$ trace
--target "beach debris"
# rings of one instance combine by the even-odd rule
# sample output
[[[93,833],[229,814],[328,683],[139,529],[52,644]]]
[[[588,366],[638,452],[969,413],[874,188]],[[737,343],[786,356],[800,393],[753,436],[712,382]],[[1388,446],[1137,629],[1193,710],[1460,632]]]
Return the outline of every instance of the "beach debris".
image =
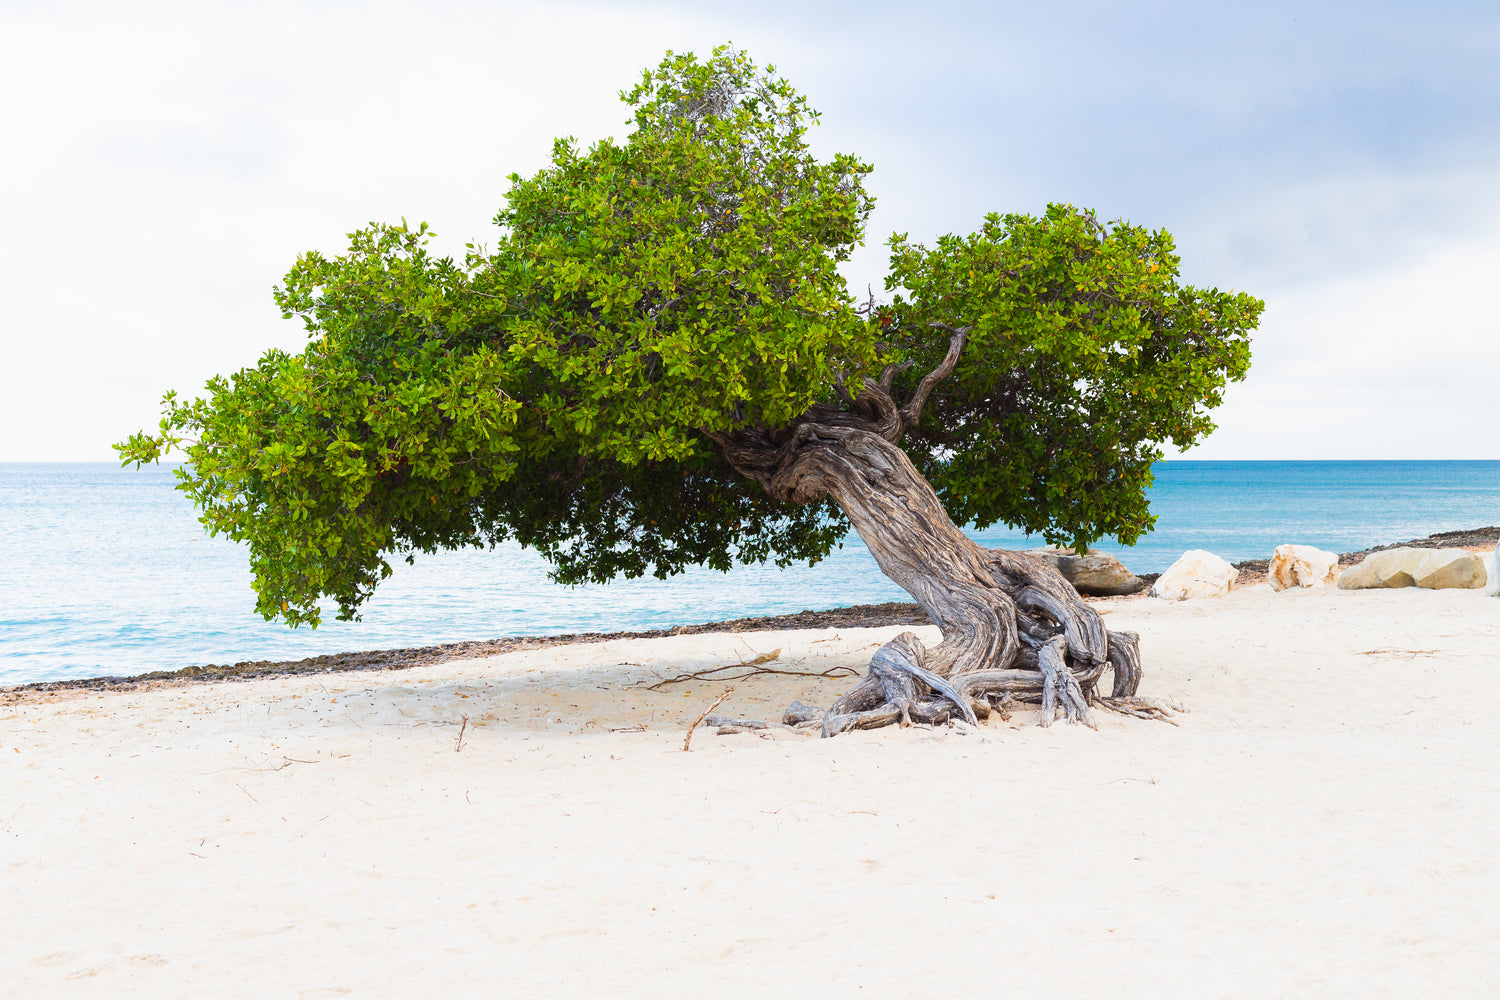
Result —
[[[1320,587],[1336,584],[1339,574],[1339,555],[1310,546],[1294,544],[1282,544],[1275,549],[1267,571],[1267,580],[1273,591],[1283,591],[1294,587],[1303,588]]]
[[[814,678],[833,678],[858,676],[858,671],[848,666],[838,665],[822,671],[792,670],[768,667],[763,665],[779,658],[781,650],[778,649],[750,660],[682,674],[663,679],[648,686],[647,690],[659,690],[668,685],[694,681],[737,681],[754,676],[769,675]]]
[[[698,725],[704,721],[708,716],[733,694],[735,687],[731,685],[710,705],[696,718],[688,728],[685,738],[683,748],[684,752],[690,751],[690,746],[693,734]]]
[[[456,739],[455,752],[461,751],[469,717],[466,714],[461,716],[462,721],[460,731]]]
[[[1116,557],[1092,549],[1080,556],[1073,548],[1043,547],[1025,552],[1050,564],[1081,594],[1092,596],[1122,596],[1136,593],[1145,587],[1145,582],[1130,571]]]
[[[1186,552],[1156,579],[1149,592],[1150,596],[1177,601],[1225,595],[1231,588],[1239,575],[1239,570],[1221,558],[1205,550],[1195,549]]]
[[[1468,589],[1485,587],[1487,575],[1483,560],[1476,554],[1460,548],[1433,549],[1401,547],[1372,553],[1358,564],[1344,571],[1338,578],[1338,588],[1347,590],[1416,587],[1427,589]]]
[[[711,715],[707,715],[703,720],[703,724],[709,727],[726,728],[733,728],[739,730],[758,730],[770,728],[770,724],[763,721]]]
[[[795,699],[786,710],[783,716],[783,725],[793,728],[811,727],[815,725],[821,728],[823,718],[825,710],[818,707],[806,705]]]

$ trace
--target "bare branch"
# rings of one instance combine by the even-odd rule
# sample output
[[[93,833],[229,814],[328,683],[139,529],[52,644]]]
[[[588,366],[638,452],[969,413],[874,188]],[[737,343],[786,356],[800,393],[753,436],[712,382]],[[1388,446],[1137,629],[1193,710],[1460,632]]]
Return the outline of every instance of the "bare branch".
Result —
[[[948,351],[942,363],[933,371],[924,377],[910,401],[899,412],[905,426],[909,427],[917,425],[920,419],[921,411],[932,389],[944,378],[952,373],[967,341],[967,335],[973,327],[954,328],[945,323],[933,322],[930,326],[948,331],[950,335],[950,343]]]
[[[895,377],[913,366],[914,360],[908,360],[897,364],[888,365],[884,368],[880,380],[880,386],[889,393]]]
[[[858,672],[852,668],[840,665],[821,671],[800,671],[754,666],[750,664],[731,664],[703,671],[687,673],[665,679],[648,686],[648,690],[659,690],[669,684],[699,681],[736,681],[755,676],[770,676],[775,675],[806,678],[834,678],[858,676]],[[738,673],[725,673],[728,671],[742,671]]]

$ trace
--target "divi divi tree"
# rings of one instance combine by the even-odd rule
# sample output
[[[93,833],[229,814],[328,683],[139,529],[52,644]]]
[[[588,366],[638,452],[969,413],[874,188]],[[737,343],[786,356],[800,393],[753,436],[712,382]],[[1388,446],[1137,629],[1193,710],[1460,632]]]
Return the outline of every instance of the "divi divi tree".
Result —
[[[908,632],[876,653],[867,676],[823,715],[824,733],[911,719],[971,718],[994,698],[1043,701],[1045,718],[1087,719],[1090,703],[1145,713],[1135,636],[1111,631],[1055,570],[1023,554],[981,548],[955,526],[1006,523],[1079,548],[1107,534],[1128,545],[1153,524],[1144,495],[1164,441],[1186,448],[1206,435],[1227,381],[1243,378],[1261,302],[1247,295],[1181,286],[1171,236],[1055,204],[1039,215],[985,215],[974,234],[944,236],[931,247],[893,236],[886,302],[856,301],[837,268],[861,240],[872,202],[862,183],[872,167],[847,154],[820,161],[805,140],[818,115],[788,83],[730,48],[704,60],[672,53],[622,98],[634,113],[625,141],[556,142],[549,167],[530,177],[511,176],[493,247],[472,244],[462,262],[429,253],[427,226],[374,225],[354,233],[344,255],[302,254],[275,292],[276,303],[308,331],[301,353],[268,352],[255,367],[209,381],[202,399],[165,398],[161,427],[116,446],[124,461],[151,461],[178,447],[188,460],[177,474],[209,531],[248,543],[259,612],[294,625],[319,623],[319,600],[333,599],[350,619],[400,556],[513,540],[541,552],[563,584],[762,561],[818,561],[853,526],[884,573],[912,595],[944,635],[933,649]]]

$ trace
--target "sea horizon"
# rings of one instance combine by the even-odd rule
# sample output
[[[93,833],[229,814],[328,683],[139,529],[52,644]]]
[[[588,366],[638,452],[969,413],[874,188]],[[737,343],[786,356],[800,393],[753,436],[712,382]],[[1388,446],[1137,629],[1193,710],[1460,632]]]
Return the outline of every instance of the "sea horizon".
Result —
[[[910,599],[882,575],[855,535],[817,566],[738,566],[725,574],[699,567],[664,581],[648,578],[570,588],[549,582],[542,558],[513,544],[392,561],[396,572],[373,596],[360,622],[326,620],[316,631],[265,622],[254,611],[247,558],[241,546],[206,535],[167,465],[124,470],[114,462],[0,462],[0,685],[95,676],[119,676],[212,663],[294,659],[334,652],[422,646],[514,636],[643,630]],[[1276,545],[1292,542],[1343,552],[1500,523],[1500,460],[1417,459],[1247,460],[1176,458],[1159,462],[1150,496],[1158,527],[1130,548],[1107,539],[1095,545],[1138,573],[1160,572],[1187,549],[1205,548],[1232,562],[1268,557]],[[1044,545],[1043,539],[996,526],[968,533],[987,547],[1027,549]]]

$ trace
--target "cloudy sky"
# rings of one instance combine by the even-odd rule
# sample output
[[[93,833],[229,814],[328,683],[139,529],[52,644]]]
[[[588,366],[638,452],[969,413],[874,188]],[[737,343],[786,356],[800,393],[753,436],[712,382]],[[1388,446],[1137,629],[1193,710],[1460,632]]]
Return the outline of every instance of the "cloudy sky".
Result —
[[[851,151],[876,164],[870,244],[852,264],[850,279],[880,287],[890,231],[926,238],[974,228],[985,211],[1038,211],[1049,201],[1068,201],[1175,234],[1188,282],[1247,290],[1267,301],[1251,373],[1217,413],[1221,429],[1187,458],[1500,458],[1500,320],[1490,298],[1500,285],[1500,6],[1493,3],[996,3],[976,4],[706,3],[166,3],[0,2],[0,87],[0,188],[10,235],[0,246],[6,368],[0,377],[1,461],[103,460],[128,432],[154,424],[162,390],[196,391],[208,376],[253,363],[267,347],[298,348],[299,327],[279,319],[269,291],[302,249],[340,250],[345,233],[372,220],[428,220],[450,251],[488,235],[510,173],[538,170],[558,134],[590,140],[623,133],[626,110],[615,96],[668,49],[701,53],[729,40],[785,73],[825,114],[813,142],[821,152]]]

